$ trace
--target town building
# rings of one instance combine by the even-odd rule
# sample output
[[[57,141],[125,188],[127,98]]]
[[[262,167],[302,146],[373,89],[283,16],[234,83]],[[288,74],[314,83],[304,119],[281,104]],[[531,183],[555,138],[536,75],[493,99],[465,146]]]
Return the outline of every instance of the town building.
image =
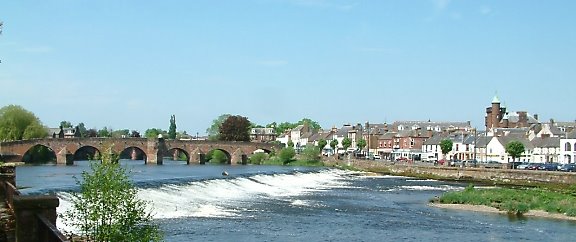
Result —
[[[250,131],[250,140],[253,142],[268,142],[276,140],[276,136],[277,136],[273,128],[252,128]]]
[[[570,163],[576,163],[576,130],[574,130],[566,134],[566,137],[560,139],[560,158],[561,162],[565,164]]]

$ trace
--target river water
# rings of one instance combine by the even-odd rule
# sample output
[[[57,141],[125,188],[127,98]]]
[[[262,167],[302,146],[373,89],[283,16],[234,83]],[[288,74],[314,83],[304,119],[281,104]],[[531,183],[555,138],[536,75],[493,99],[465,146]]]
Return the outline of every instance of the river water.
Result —
[[[575,241],[576,223],[558,220],[533,218],[521,219],[495,214],[442,209],[427,206],[428,199],[447,191],[463,189],[466,184],[390,176],[365,176],[355,172],[324,168],[264,166],[250,166],[186,165],[180,162],[168,162],[161,166],[153,166],[134,161],[122,161],[131,171],[131,177],[139,189],[139,197],[149,201],[155,220],[164,232],[166,241]],[[66,196],[76,188],[74,178],[89,167],[88,162],[81,161],[72,166],[22,166],[17,168],[17,183],[25,194],[57,194],[61,199],[59,214],[71,206]],[[59,221],[58,226],[62,229],[70,229]],[[229,176],[221,176],[222,171],[227,171]]]

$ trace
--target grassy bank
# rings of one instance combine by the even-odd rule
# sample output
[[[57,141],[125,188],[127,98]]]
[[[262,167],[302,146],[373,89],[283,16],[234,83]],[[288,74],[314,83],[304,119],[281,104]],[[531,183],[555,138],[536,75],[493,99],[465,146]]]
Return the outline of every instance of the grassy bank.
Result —
[[[566,190],[563,192],[552,191],[542,188],[505,188],[483,189],[477,189],[470,185],[464,191],[447,192],[440,197],[432,201],[447,204],[459,204],[484,205],[496,208],[502,211],[507,211],[508,213],[520,215],[532,210],[542,210],[551,213],[555,213],[564,214],[572,217],[576,216],[576,190]]]

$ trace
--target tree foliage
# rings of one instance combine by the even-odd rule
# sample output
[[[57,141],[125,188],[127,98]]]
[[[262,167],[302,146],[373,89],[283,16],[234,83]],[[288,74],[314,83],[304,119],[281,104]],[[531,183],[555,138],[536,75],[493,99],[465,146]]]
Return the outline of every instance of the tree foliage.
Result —
[[[97,136],[100,137],[111,137],[112,135],[113,130],[109,128],[105,127],[103,127],[103,128],[97,131]]]
[[[297,126],[307,124],[313,132],[317,131],[321,129],[321,126],[318,124],[319,123],[308,118],[303,118],[303,119],[295,123],[285,122],[278,124],[275,122],[269,123],[271,124],[266,125],[267,128],[274,128],[275,134],[279,135],[285,132],[286,130],[293,129]]]
[[[66,121],[61,121],[60,123],[60,127],[65,128],[71,128],[74,126],[70,123],[72,122]]]
[[[0,109],[0,141],[7,141],[27,139],[38,138],[45,138],[48,134],[47,129],[42,124],[38,118],[31,112],[17,105],[9,105]]]
[[[346,137],[342,140],[342,145],[344,150],[347,150],[352,144],[352,142],[350,138]]]
[[[140,138],[141,136],[139,132],[135,130],[132,130],[130,136],[131,137],[136,138]]]
[[[286,143],[287,147],[294,147],[294,142],[292,140],[288,140],[287,145]]]
[[[157,138],[159,134],[163,134],[166,133],[166,132],[160,129],[154,128],[150,128],[145,131],[145,137],[151,139],[155,139]]]
[[[228,141],[250,141],[250,121],[245,117],[238,115],[230,116],[221,124],[220,129],[219,136],[219,140]]]
[[[302,159],[305,161],[310,162],[316,162],[320,161],[320,151],[317,147],[310,145],[309,145],[305,147],[301,154]]]
[[[282,149],[281,149],[278,155],[278,157],[283,164],[287,164],[293,161],[296,153],[293,147],[287,147]]]
[[[118,164],[119,155],[111,153],[112,148],[108,148],[108,152],[102,152],[102,162],[93,161],[90,166],[91,172],[83,171],[81,180],[76,179],[80,189],[80,193],[74,193],[71,197],[72,209],[65,212],[64,217],[66,224],[80,230],[84,238],[90,241],[160,241],[162,236],[157,225],[153,224],[151,214],[145,211],[146,202],[137,198],[137,190],[130,181],[125,169]]]
[[[268,154],[267,154],[263,152],[259,152],[250,156],[249,160],[251,164],[259,165],[264,163],[264,161],[269,159]]]
[[[82,123],[80,123],[76,126],[78,131],[80,132],[80,137],[88,137],[88,131],[85,126],[85,124],[81,122]]]
[[[330,143],[330,146],[334,152],[336,151],[336,147],[337,147],[339,143],[337,139],[333,139]]]
[[[513,141],[506,144],[506,145],[505,149],[509,156],[510,155],[513,159],[515,161],[519,156],[520,158],[521,154],[525,152],[525,146],[519,141]]]
[[[452,150],[453,144],[452,140],[448,139],[444,139],[440,142],[440,146],[442,154],[445,156]]]
[[[363,138],[362,137],[359,141],[358,139],[357,146],[360,150],[361,151],[366,147],[367,143],[365,139]]]
[[[209,140],[219,140],[220,128],[222,124],[227,118],[231,116],[230,114],[222,114],[217,118],[213,120],[212,124],[206,131]]]
[[[176,137],[176,122],[175,115],[172,115],[170,120],[170,124],[168,134],[168,138],[171,139],[175,139]]]
[[[319,140],[318,141],[318,147],[320,151],[327,145],[327,141],[325,139],[321,139]]]

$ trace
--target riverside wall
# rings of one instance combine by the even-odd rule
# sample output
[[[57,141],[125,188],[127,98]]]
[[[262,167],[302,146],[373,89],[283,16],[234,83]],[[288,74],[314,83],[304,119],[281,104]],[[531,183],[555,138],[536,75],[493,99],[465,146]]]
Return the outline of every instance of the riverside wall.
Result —
[[[518,184],[524,185],[531,184],[539,184],[546,183],[568,185],[572,185],[576,184],[576,173],[564,172],[503,169],[476,168],[464,167],[432,166],[426,163],[422,164],[395,163],[369,160],[354,160],[356,159],[346,160],[328,159],[323,162],[328,166],[351,166],[359,169],[386,172],[395,175],[400,175],[443,178],[453,180],[466,180],[491,181],[499,183]]]

